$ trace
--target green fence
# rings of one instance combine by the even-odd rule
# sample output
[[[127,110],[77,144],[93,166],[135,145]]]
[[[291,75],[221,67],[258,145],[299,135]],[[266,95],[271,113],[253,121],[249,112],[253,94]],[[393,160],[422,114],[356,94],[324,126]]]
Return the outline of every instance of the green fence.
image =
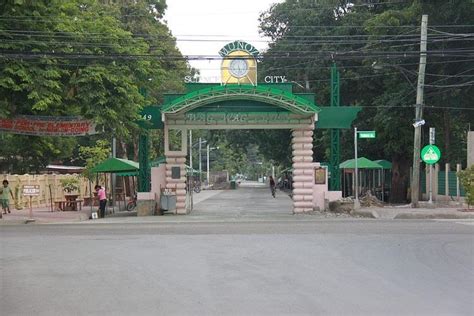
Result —
[[[455,196],[457,195],[456,186],[456,172],[454,171],[449,171],[448,173],[448,177],[449,195],[451,196]],[[446,175],[445,171],[440,171],[438,174],[438,195],[445,195],[446,183]],[[421,177],[421,183],[422,193],[426,193],[426,174],[422,172]],[[465,191],[461,184],[460,185],[460,194],[461,196],[465,196]]]

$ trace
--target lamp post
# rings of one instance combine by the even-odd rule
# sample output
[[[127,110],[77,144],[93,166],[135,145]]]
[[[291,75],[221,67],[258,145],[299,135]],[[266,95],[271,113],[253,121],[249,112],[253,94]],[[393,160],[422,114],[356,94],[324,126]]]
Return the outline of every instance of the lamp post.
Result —
[[[219,147],[210,147],[208,143],[207,145],[207,185],[211,184],[210,183],[209,178],[210,180],[210,166],[209,157],[210,151],[215,149],[219,149]]]
[[[199,164],[199,178],[201,182],[202,178],[201,180],[202,166],[202,144],[207,143],[207,141],[206,140],[202,140],[202,138],[200,137],[198,142],[193,144],[191,147],[192,148],[197,145],[198,145],[199,150],[198,148]],[[191,166],[192,168],[192,163]]]
[[[207,145],[207,170],[206,168],[207,172],[207,176],[206,181],[207,181],[207,185],[209,185],[210,170],[209,169],[210,164],[209,163],[209,158],[210,148],[208,143]]]
[[[199,178],[200,182],[202,181],[201,177],[202,171],[202,150],[201,143],[202,145],[201,138],[199,138]]]
[[[358,147],[357,140],[358,135],[357,128],[356,126],[354,129],[354,145],[355,151],[354,149],[355,156],[354,154],[355,167],[354,171],[355,171],[354,177],[355,181],[355,192],[354,209],[359,209],[360,207],[359,194],[359,190],[358,185],[359,187],[358,180],[358,158],[357,145]]]
[[[189,130],[189,142],[190,146],[189,159],[189,164],[191,171],[192,172],[193,172],[193,168],[192,153],[192,146],[193,148],[192,141],[192,130]]]

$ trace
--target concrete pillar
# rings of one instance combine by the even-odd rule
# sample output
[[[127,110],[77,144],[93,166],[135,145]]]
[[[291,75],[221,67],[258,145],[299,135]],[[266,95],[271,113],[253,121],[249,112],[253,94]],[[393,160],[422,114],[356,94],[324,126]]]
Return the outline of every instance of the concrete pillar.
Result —
[[[186,183],[185,185],[186,177],[186,154],[178,153],[168,153],[166,157],[166,189],[167,189],[175,193],[176,197],[176,207],[175,214],[186,214],[186,189],[185,191]],[[172,167],[180,167],[180,175],[179,179],[172,179]]]
[[[468,131],[467,142],[467,168],[474,164],[474,131]]]
[[[314,181],[313,176],[313,154],[312,145],[313,127],[309,125],[307,128],[295,129],[292,134],[293,164],[293,212],[296,214],[309,212],[313,211],[313,185]]]
[[[165,124],[164,132],[165,144],[165,153],[167,165],[166,166],[166,189],[172,191],[176,196],[176,207],[175,214],[187,214],[186,203],[186,192],[185,188],[186,174],[186,165],[185,165],[187,153],[187,129],[181,129],[181,141],[178,150],[170,150],[169,129]],[[179,178],[173,179],[172,174],[173,167],[179,167],[180,171]]]
[[[438,179],[440,178],[438,177],[440,170],[440,166],[439,164],[435,164],[433,176],[433,201],[437,201],[438,199],[439,183]]]
[[[460,165],[459,162],[456,166],[456,197],[457,197],[456,199],[459,203],[460,201],[460,180],[458,174],[462,169],[461,163]]]

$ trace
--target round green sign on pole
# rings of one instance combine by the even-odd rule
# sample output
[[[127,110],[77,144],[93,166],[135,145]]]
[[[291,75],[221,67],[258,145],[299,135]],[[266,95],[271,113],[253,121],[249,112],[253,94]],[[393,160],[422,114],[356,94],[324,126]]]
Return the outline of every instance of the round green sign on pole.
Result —
[[[427,145],[422,149],[421,153],[421,157],[424,162],[428,164],[434,164],[439,161],[441,157],[441,153],[438,147],[434,145]]]

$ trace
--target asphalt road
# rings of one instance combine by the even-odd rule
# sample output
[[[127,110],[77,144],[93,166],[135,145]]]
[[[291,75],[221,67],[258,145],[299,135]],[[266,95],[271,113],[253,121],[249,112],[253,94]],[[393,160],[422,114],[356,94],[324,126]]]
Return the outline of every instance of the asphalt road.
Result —
[[[226,190],[215,193],[211,191],[203,191],[193,196],[196,201],[194,204],[193,211],[188,215],[193,216],[217,216],[221,217],[250,216],[254,215],[261,216],[265,216],[288,215],[293,213],[293,202],[287,193],[277,190],[275,198],[272,197],[270,188],[267,184],[251,183],[242,183],[237,190]],[[213,194],[208,198],[201,199],[201,195],[208,195]]]
[[[1,281],[0,310],[2,315],[474,315],[474,227],[470,221],[377,220],[349,219],[298,220],[225,223],[168,223],[41,225],[11,225],[0,227],[0,267]]]

